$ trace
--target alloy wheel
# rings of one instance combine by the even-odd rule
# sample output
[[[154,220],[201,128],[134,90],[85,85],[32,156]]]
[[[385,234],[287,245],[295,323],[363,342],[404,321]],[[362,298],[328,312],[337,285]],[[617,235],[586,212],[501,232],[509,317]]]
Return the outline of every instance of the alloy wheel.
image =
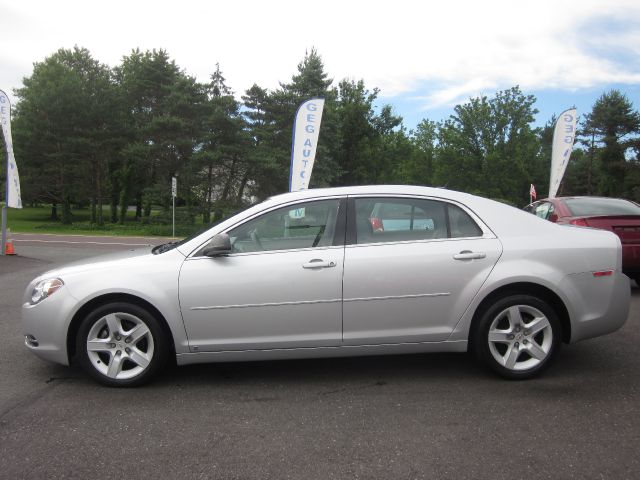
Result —
[[[116,380],[124,380],[133,378],[145,371],[152,361],[154,353],[154,343],[153,336],[149,327],[145,322],[133,314],[122,312],[116,312],[104,315],[95,322],[89,331],[86,341],[86,347],[87,355],[93,367],[99,372],[109,378]]]
[[[543,363],[550,353],[553,346],[553,331],[550,321],[542,311],[530,305],[514,305],[505,309],[495,316],[489,327],[487,340],[489,345],[489,350],[494,359],[498,364],[511,371],[522,371],[532,369]]]

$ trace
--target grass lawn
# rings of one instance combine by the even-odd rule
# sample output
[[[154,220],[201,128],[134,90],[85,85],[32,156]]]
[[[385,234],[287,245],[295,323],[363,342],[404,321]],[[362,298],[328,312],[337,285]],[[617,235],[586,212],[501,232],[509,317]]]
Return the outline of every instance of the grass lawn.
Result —
[[[51,206],[25,207],[21,209],[7,208],[7,226],[12,232],[27,233],[44,233],[131,236],[172,236],[172,225],[160,223],[158,212],[153,212],[150,222],[146,224],[135,220],[133,212],[129,212],[124,224],[113,224],[107,220],[104,226],[100,226],[90,223],[90,209],[72,209],[73,221],[72,225],[64,225],[59,221],[52,221],[50,217],[51,213]],[[178,224],[180,210],[176,209],[176,236],[181,237],[189,235],[205,228],[200,219],[196,219],[196,223],[192,225]],[[105,208],[104,213],[105,220],[109,218],[109,210]]]

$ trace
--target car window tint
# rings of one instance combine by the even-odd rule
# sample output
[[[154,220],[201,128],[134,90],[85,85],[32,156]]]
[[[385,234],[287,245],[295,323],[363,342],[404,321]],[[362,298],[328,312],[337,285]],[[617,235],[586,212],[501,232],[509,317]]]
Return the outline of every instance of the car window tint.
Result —
[[[563,200],[573,216],[617,215],[640,215],[640,206],[627,200],[610,198],[568,198]]]
[[[449,204],[447,210],[448,210],[450,225],[450,237],[453,238],[476,237],[482,236],[483,233],[481,229],[467,213],[459,207],[451,204]]]
[[[403,241],[436,239],[457,237],[482,236],[482,231],[466,212],[457,206],[442,202],[433,200],[402,198],[356,198],[355,202],[356,218],[356,240],[357,244]]]
[[[232,246],[232,253],[240,253],[260,251],[285,250],[328,246],[332,244],[335,229],[339,203],[338,199],[303,203],[281,208],[267,213],[249,221],[235,228],[228,232]]]

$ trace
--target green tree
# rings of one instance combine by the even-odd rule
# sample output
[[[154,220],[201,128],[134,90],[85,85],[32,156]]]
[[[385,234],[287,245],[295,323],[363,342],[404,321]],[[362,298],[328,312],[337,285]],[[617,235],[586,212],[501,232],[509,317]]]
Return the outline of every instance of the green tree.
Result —
[[[367,183],[368,179],[373,138],[375,134],[371,121],[373,116],[373,102],[377,96],[377,89],[370,93],[366,88],[363,81],[356,82],[347,80],[339,82],[337,108],[339,131],[336,154],[340,167],[340,173],[339,184],[344,185],[353,185]]]
[[[336,109],[337,115],[338,134],[334,156],[338,162],[340,175],[336,182],[341,185],[353,185],[386,182],[393,175],[394,163],[400,160],[393,152],[409,149],[405,143],[406,135],[402,132],[398,133],[393,130],[402,123],[401,117],[395,116],[390,106],[386,105],[382,107],[380,113],[376,116],[374,103],[380,91],[376,87],[371,91],[367,89],[363,81],[344,80],[339,83]]]
[[[569,194],[574,195],[594,195],[599,191],[600,165],[599,148],[596,142],[595,132],[584,119],[579,124],[576,137],[576,144],[572,153],[565,175],[566,179],[564,179],[560,186],[561,192],[565,195]],[[555,116],[551,121],[555,123]]]
[[[119,89],[120,99],[126,112],[127,139],[119,167],[114,172],[119,191],[120,212],[118,218],[123,224],[129,203],[135,199],[137,217],[149,218],[152,204],[162,204],[167,210],[170,203],[170,177],[178,175],[192,154],[200,134],[198,118],[199,107],[204,100],[204,94],[199,85],[182,71],[163,49],[143,52],[135,50],[114,70]]]
[[[602,171],[599,186],[599,193],[608,196],[623,196],[629,192],[630,187],[625,185],[625,175],[628,169],[627,155],[636,144],[637,136],[640,132],[640,114],[633,109],[633,105],[626,96],[616,89],[604,94],[596,101],[590,114],[586,116],[583,128],[583,134],[592,139],[593,149],[597,145],[599,149],[598,156]]]
[[[246,160],[246,149],[248,141],[244,120],[240,112],[240,104],[235,99],[232,91],[227,85],[218,64],[216,70],[211,77],[211,81],[205,88],[207,99],[204,105],[203,132],[202,140],[194,157],[192,166],[202,201],[203,223],[207,224],[211,222],[212,206],[216,206],[213,222],[220,220],[226,210],[234,208],[241,202],[250,173]]]
[[[432,185],[434,168],[438,149],[437,144],[439,124],[431,120],[423,119],[417,126],[415,131],[411,131],[407,137],[410,142],[412,147],[408,154],[396,164],[396,178],[399,183],[407,184],[426,185]]]
[[[15,91],[19,99],[15,121],[16,150],[24,170],[23,183],[25,187],[23,193],[27,200],[43,200],[53,203],[52,217],[57,217],[56,205],[62,205],[62,222],[67,224],[72,222],[71,204],[74,199],[78,201],[91,198],[95,221],[101,223],[102,200],[106,185],[106,166],[108,159],[118,147],[115,125],[116,115],[113,84],[110,79],[110,69],[92,58],[88,50],[76,47],[72,50],[61,49],[43,61],[35,64],[32,75],[24,80],[24,87]]]
[[[251,184],[250,192],[259,198],[265,198],[273,192],[279,191],[277,186],[281,179],[282,160],[280,157],[281,153],[276,144],[274,132],[276,128],[275,121],[271,112],[271,101],[268,90],[262,88],[255,84],[242,95],[244,108],[242,114],[245,120],[249,145],[247,160],[251,166],[248,180]]]
[[[552,117],[543,127],[539,129],[537,133],[539,145],[539,152],[535,160],[528,171],[531,179],[531,183],[535,185],[537,193],[539,199],[547,196],[549,189],[551,162],[554,131],[557,120],[556,116],[552,114]],[[575,160],[575,155],[572,155],[572,159],[567,168],[567,174],[572,167],[573,160]],[[561,189],[566,188],[562,184]]]
[[[593,191],[589,187],[589,181],[591,173],[591,160],[587,151],[575,147],[572,153],[564,175],[558,192],[558,196],[582,195],[592,195]]]
[[[314,187],[331,185],[336,175],[338,167],[333,156],[333,147],[336,134],[335,109],[335,90],[331,88],[332,81],[324,71],[322,59],[315,49],[312,49],[297,66],[297,72],[288,83],[281,83],[279,88],[271,93],[255,85],[245,93],[244,100],[246,110],[244,114],[248,124],[249,135],[255,148],[252,156],[252,164],[259,175],[253,178],[253,193],[261,198],[288,190],[292,138],[294,118],[298,107],[302,102],[310,98],[325,98],[325,103],[314,168],[310,186]]]
[[[531,179],[529,171],[539,152],[539,142],[532,124],[537,111],[534,107],[535,97],[523,94],[517,86],[507,90],[497,92],[494,97],[489,98],[485,96],[471,99],[467,104],[455,106],[455,114],[445,121],[439,130],[440,151],[436,168],[436,183],[452,188],[467,191],[520,204],[528,199],[529,184]]]

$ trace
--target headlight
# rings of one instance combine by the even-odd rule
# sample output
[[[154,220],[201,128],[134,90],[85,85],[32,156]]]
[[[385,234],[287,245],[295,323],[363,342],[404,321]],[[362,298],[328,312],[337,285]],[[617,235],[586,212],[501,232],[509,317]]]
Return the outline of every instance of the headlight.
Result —
[[[34,287],[31,294],[31,304],[34,305],[40,302],[54,293],[64,285],[64,283],[61,279],[57,278],[52,278],[39,281]]]

